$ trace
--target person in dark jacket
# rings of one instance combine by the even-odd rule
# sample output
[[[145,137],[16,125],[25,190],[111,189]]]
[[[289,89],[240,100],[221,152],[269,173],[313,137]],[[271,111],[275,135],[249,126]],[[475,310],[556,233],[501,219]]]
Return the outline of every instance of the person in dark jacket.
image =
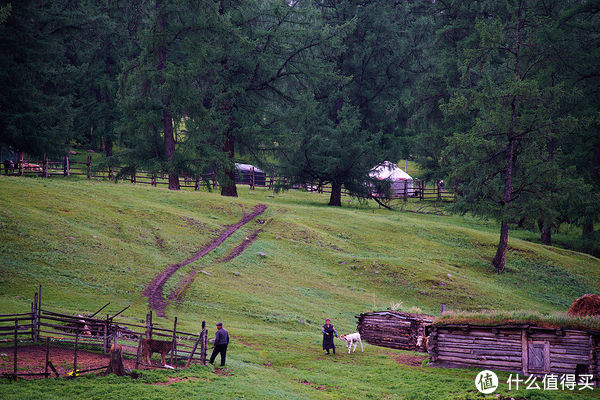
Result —
[[[212,354],[210,358],[210,364],[214,364],[213,363],[218,353],[222,354],[221,355],[221,366],[225,366],[227,347],[228,347],[229,339],[228,331],[221,326],[224,325],[220,322],[216,324],[217,330]]]
[[[334,327],[330,322],[330,318],[327,318],[325,323],[322,328],[323,338],[323,348],[326,352],[326,354],[330,354],[329,349],[333,349],[333,354],[335,354],[334,336],[338,338],[338,334]]]

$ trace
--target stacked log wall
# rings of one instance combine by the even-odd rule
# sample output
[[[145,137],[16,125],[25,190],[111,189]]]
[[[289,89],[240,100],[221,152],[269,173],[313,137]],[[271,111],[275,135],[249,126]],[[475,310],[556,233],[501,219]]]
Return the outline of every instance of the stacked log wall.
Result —
[[[425,345],[417,346],[417,340],[419,336],[426,337],[426,327],[430,325],[433,321],[433,317],[422,315],[394,312],[377,312],[361,314],[358,318],[359,319],[357,328],[362,340],[370,344],[390,348],[417,351],[426,352]]]
[[[472,367],[511,371],[529,375],[555,374],[559,376],[566,374],[591,374],[596,385],[600,381],[600,347],[598,349],[599,333],[579,330],[542,328],[529,326],[494,326],[487,327],[467,325],[453,326],[438,326],[432,327],[429,339],[428,351],[431,363],[438,366]],[[530,359],[531,345],[538,345],[538,351],[543,351],[543,366],[535,366]]]
[[[483,367],[500,370],[517,371],[522,370],[522,340],[520,330],[510,329],[459,329],[435,327],[430,335],[428,350],[433,364],[466,367]]]

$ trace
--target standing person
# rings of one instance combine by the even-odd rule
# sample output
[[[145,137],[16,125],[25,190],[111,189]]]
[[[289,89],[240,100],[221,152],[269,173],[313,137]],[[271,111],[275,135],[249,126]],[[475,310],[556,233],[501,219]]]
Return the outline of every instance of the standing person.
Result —
[[[330,354],[329,349],[333,349],[333,354],[335,354],[335,346],[333,336],[338,337],[337,332],[334,327],[330,322],[330,318],[327,318],[322,328],[323,338],[323,348],[326,352],[326,354]]]
[[[228,347],[229,339],[228,331],[221,326],[224,325],[220,322],[216,324],[217,330],[213,348],[213,351],[209,361],[212,365],[218,353],[222,354],[221,355],[221,366],[225,366],[227,347]]]

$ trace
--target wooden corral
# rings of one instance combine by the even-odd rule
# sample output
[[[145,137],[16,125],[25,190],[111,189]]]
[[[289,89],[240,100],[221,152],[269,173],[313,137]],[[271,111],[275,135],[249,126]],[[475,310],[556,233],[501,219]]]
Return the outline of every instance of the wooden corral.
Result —
[[[598,386],[600,365],[600,352],[598,346],[600,332],[586,330],[545,328],[531,325],[508,324],[489,326],[469,324],[436,324],[430,327],[428,349],[431,364],[438,366],[485,368],[518,372],[524,375],[533,375],[540,376],[551,373],[559,375],[568,374],[582,375],[593,375],[594,384]]]
[[[358,320],[357,328],[363,340],[370,344],[384,347],[424,352],[426,351],[425,344],[426,329],[432,324],[434,317],[428,315],[407,313],[394,311],[382,311],[378,312],[364,313],[356,317]]]
[[[71,315],[54,312],[42,307],[42,286],[35,295],[30,312],[15,314],[0,314],[0,344],[12,344],[13,364],[12,373],[3,373],[15,379],[22,376],[38,376],[49,377],[48,366],[49,347],[73,347],[73,371],[80,373],[98,370],[97,368],[83,370],[78,368],[78,348],[83,345],[88,350],[94,350],[100,353],[108,353],[111,348],[119,348],[119,357],[126,355],[135,360],[135,369],[140,366],[154,367],[165,367],[162,365],[146,364],[144,360],[140,360],[141,344],[144,338],[163,340],[170,345],[168,365],[173,366],[189,366],[193,361],[206,365],[207,339],[208,332],[202,320],[202,331],[197,334],[180,331],[175,316],[172,329],[162,328],[152,321],[152,311],[146,315],[146,324],[144,325],[121,321],[117,323],[114,319],[130,307],[126,307],[112,316],[107,314],[105,319],[94,316],[111,303],[106,304],[91,316]],[[41,368],[45,368],[45,372],[34,373],[21,371],[18,366],[19,358],[19,348],[26,345],[46,345],[46,361],[40,360]],[[113,364],[113,370],[117,369],[121,373],[122,365],[117,368]]]

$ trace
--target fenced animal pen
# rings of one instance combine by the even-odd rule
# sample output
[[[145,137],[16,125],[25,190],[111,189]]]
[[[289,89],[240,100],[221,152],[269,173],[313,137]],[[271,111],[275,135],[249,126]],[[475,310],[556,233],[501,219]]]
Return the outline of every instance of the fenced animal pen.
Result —
[[[362,313],[358,318],[357,328],[363,340],[370,344],[385,347],[399,349],[426,352],[425,340],[427,327],[433,323],[434,317],[421,314],[415,314],[393,311],[381,311],[381,312]]]
[[[89,179],[104,179],[116,182],[116,178],[120,172],[127,171],[120,180],[128,181],[132,184],[146,184],[156,187],[170,184],[167,174],[141,170],[131,167],[106,167],[94,164],[91,156],[87,156],[87,161],[73,161],[67,153],[61,161],[52,161],[45,155],[41,161],[31,161],[23,158],[23,152],[19,157],[16,162],[6,160],[0,164],[0,174],[7,176],[35,176],[47,178],[54,176],[83,176]],[[438,183],[432,187],[427,187],[425,182],[415,179],[411,186],[407,185],[390,190],[385,196],[390,200],[402,200],[407,201],[411,199],[422,201],[441,202],[453,202],[457,199],[455,193],[444,189]],[[259,187],[274,189],[277,185],[287,183],[285,178],[269,175],[255,167],[247,164],[237,164],[236,184],[247,185],[252,189]],[[209,186],[214,190],[220,186],[214,171],[196,176],[187,176],[183,174],[178,176],[181,188],[187,188],[197,190]],[[331,185],[317,182],[306,182],[303,186],[307,191],[325,194],[331,193]],[[342,195],[349,195],[348,191],[342,189]],[[382,199],[381,195],[375,198]]]
[[[600,348],[598,347],[600,332],[580,329],[549,328],[528,324],[477,325],[468,323],[454,324],[437,323],[431,327],[428,350],[431,364],[438,366],[485,368],[518,372],[524,375],[534,375],[555,374],[560,375],[571,374],[576,376],[591,375],[593,383],[598,387],[600,367]]]
[[[148,364],[141,357],[141,343],[143,338],[151,338],[171,342],[171,349],[166,362],[175,369],[189,366],[192,363],[206,364],[207,340],[207,331],[202,320],[202,331],[196,334],[182,331],[177,327],[177,317],[173,322],[172,328],[159,327],[152,319],[152,313],[147,314],[145,324],[138,324],[116,319],[126,308],[112,315],[106,314],[105,318],[95,317],[107,304],[91,316],[71,315],[52,311],[42,306],[42,287],[34,296],[30,312],[13,314],[0,314],[0,372],[3,376],[15,379],[22,377],[76,376],[83,373],[107,369],[110,362],[109,350],[114,343],[122,347],[125,366],[130,369],[137,369],[141,367],[162,368],[160,364]]]

